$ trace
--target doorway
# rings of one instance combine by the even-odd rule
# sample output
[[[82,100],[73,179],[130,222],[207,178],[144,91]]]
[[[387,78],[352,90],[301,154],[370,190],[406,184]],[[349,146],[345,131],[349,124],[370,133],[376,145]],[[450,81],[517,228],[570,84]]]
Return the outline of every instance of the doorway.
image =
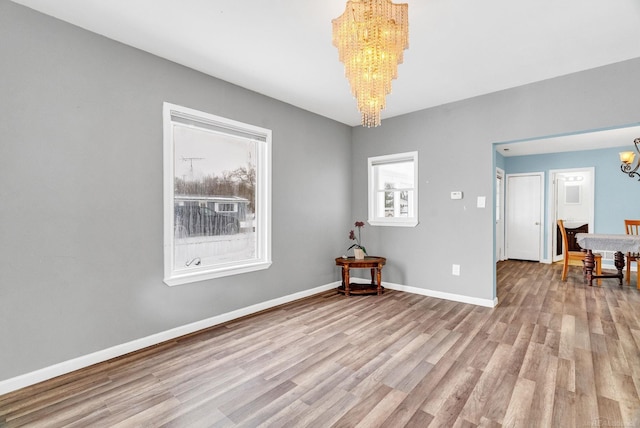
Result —
[[[512,174],[506,175],[506,223],[505,227],[506,243],[506,258],[523,260],[540,261],[543,236],[543,192],[544,172],[536,173]]]
[[[547,254],[550,254],[553,262],[563,259],[562,241],[559,237],[559,231],[556,223],[558,219],[564,219],[565,228],[569,231],[582,232],[594,232],[594,197],[595,169],[591,167],[554,170],[549,171],[550,175],[549,192],[551,196],[549,200],[549,216],[548,241],[549,245]],[[571,250],[576,250],[572,246]]]

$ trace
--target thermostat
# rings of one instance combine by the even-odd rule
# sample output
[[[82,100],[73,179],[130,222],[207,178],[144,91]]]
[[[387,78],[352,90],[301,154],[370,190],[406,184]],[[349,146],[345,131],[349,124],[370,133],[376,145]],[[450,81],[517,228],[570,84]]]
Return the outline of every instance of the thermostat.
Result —
[[[451,199],[462,199],[462,192],[460,191],[455,191],[451,192]]]

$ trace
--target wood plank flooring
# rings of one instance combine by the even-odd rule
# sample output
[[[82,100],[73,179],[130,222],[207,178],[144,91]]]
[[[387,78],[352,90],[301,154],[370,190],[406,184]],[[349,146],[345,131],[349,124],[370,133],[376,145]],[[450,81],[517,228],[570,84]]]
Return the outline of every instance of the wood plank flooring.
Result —
[[[615,280],[604,280],[601,288],[584,286],[579,268],[572,266],[567,283],[560,282],[561,266],[509,261],[498,264],[498,307],[491,309],[388,290],[381,296],[344,296],[333,291],[314,296],[7,394],[0,397],[0,427],[457,427],[640,427],[640,294],[634,285],[620,289]]]

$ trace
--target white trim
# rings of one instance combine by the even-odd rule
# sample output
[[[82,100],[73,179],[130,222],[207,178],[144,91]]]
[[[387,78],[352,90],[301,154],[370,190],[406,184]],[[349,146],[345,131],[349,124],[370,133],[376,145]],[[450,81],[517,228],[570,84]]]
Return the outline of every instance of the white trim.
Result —
[[[456,294],[421,288],[384,282],[383,281],[383,286],[393,290],[400,291],[431,297],[452,301],[486,307],[493,308],[498,305],[498,298],[496,297],[492,300],[472,297]]]
[[[501,261],[506,260],[505,241],[505,215],[506,175],[504,169],[496,167],[494,182],[496,190],[500,195],[500,212],[497,214],[495,207],[495,198],[494,201],[494,221],[496,225],[494,232],[496,238],[494,244],[494,252],[496,255],[496,260]],[[496,218],[499,214],[501,227],[500,238],[502,239],[498,239],[498,222]],[[501,187],[499,190],[495,184],[498,174],[501,178]],[[498,254],[498,247],[500,250],[500,254]]]
[[[8,393],[62,375],[133,352],[221,324],[284,304],[339,287],[340,281],[328,284],[271,300],[175,328],[79,357],[12,378],[0,382],[0,395]],[[490,300],[415,287],[383,282],[383,286],[388,289],[463,303],[492,308],[498,305],[498,299]],[[357,281],[366,282],[370,281],[362,278],[351,278]]]
[[[232,275],[267,269],[271,266],[271,201],[272,133],[270,129],[263,128],[173,104],[164,101],[163,106],[163,189],[164,217],[164,282],[170,286],[178,285]],[[175,265],[174,206],[175,149],[174,130],[175,126],[201,128],[217,134],[221,134],[253,141],[256,145],[256,187],[255,191],[256,221],[256,253],[254,258],[210,265],[189,264],[187,269],[183,265],[179,270]]]
[[[0,382],[0,395],[4,394],[62,375],[99,363],[170,340],[208,328],[287,303],[317,294],[340,286],[339,281],[264,302],[175,328],[79,357],[12,378]]]
[[[384,226],[405,227],[417,227],[418,221],[414,219],[404,220],[406,219],[396,219],[390,218],[384,221],[370,219],[367,221],[370,225],[375,226]]]
[[[419,223],[418,218],[419,197],[418,156],[418,151],[402,153],[372,157],[368,157],[368,223],[373,226],[415,227]],[[411,212],[409,217],[405,218],[396,218],[376,217],[376,209],[377,189],[376,176],[374,173],[374,167],[380,165],[396,163],[397,162],[413,162],[413,200],[411,204]]]
[[[615,252],[611,251],[607,251],[594,249],[593,252],[602,254],[602,270],[608,270],[617,271],[614,258]],[[631,263],[630,270],[632,272],[638,272],[638,263]],[[628,263],[626,259],[626,254],[625,257],[625,265],[622,271],[626,273]]]
[[[591,184],[590,195],[591,203],[589,209],[589,216],[588,223],[589,231],[594,231],[595,205],[595,167],[580,167],[578,168],[571,168],[555,169],[549,170],[548,197],[548,208],[547,215],[549,220],[547,230],[548,235],[547,250],[547,258],[552,262],[559,261],[563,259],[562,255],[555,257],[555,242],[557,219],[557,187],[555,182],[559,173],[588,172],[591,176]]]
[[[192,272],[187,272],[180,274],[174,274],[170,277],[164,279],[165,284],[169,286],[181,285],[204,280],[217,278],[223,276],[247,273],[259,270],[268,269],[272,264],[271,260],[266,262],[246,263],[240,266],[228,266],[218,267],[214,269],[209,269],[201,271],[196,269]]]

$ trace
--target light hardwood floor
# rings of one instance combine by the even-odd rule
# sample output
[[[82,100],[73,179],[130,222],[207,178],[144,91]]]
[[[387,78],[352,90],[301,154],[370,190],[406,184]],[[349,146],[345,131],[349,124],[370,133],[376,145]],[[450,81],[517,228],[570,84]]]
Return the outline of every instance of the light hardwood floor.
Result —
[[[498,307],[491,309],[388,290],[383,295],[346,297],[331,291],[101,364],[0,397],[0,427],[42,426],[47,427],[258,427],[500,427],[640,427],[640,294],[635,286],[619,288],[614,280],[604,280],[601,288],[584,286],[579,267],[571,267],[568,282],[560,282],[561,266],[511,261],[498,264]]]

